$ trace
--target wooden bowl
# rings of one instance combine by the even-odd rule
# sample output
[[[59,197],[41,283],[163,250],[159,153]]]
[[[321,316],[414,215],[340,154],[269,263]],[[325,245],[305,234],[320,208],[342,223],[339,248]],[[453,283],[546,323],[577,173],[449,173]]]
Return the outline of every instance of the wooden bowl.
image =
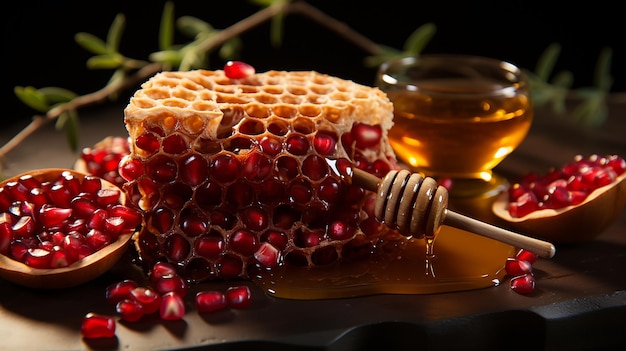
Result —
[[[86,257],[66,267],[45,269],[31,267],[25,264],[0,254],[0,277],[16,284],[32,288],[47,289],[61,289],[79,285],[94,279],[110,269],[124,254],[132,237],[133,232],[121,233],[117,240]],[[30,171],[10,178],[0,182],[1,187],[8,182],[16,180],[25,175],[31,175],[41,181],[56,179],[62,172],[69,172],[82,179],[86,174],[68,169],[50,168]],[[117,187],[106,180],[101,179],[103,187]],[[123,192],[120,198],[121,205],[127,201]]]
[[[519,218],[512,217],[508,211],[508,193],[504,192],[493,204],[492,209],[493,213],[501,220],[503,225],[521,233],[558,244],[575,244],[587,242],[596,238],[616,220],[626,206],[626,173],[619,176],[614,182],[595,190],[580,204],[554,210],[550,209],[539,210]]]

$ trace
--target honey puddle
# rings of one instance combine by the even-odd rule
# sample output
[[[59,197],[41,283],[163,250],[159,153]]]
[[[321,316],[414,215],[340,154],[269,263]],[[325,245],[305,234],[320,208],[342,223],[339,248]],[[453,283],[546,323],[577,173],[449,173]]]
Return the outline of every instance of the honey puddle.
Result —
[[[256,272],[254,282],[268,294],[275,297],[291,299],[318,299],[341,298],[380,294],[431,294],[484,288],[498,285],[505,273],[503,267],[507,258],[515,254],[516,248],[504,243],[447,226],[442,226],[436,238],[434,246],[435,258],[426,260],[425,240],[400,238],[388,242],[374,254],[367,259],[348,262],[344,261],[334,266],[309,268],[289,266],[269,271]]]

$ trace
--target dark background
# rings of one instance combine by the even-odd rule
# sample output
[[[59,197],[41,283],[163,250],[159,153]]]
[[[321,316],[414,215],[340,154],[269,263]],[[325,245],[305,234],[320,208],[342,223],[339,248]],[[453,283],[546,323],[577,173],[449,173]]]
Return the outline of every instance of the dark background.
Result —
[[[622,12],[598,2],[586,2],[581,7],[567,1],[563,7],[548,5],[544,2],[464,2],[458,4],[442,1],[419,2],[390,0],[372,2],[310,0],[309,3],[376,42],[399,49],[410,34],[421,25],[432,21],[437,27],[437,32],[422,53],[455,53],[483,55],[510,61],[524,68],[533,69],[544,49],[555,41],[564,47],[556,68],[574,72],[575,87],[590,86],[597,57],[603,47],[611,47],[613,51],[612,73],[614,80],[613,91],[626,91],[626,73],[623,66],[626,54],[623,36],[626,31]],[[86,31],[104,39],[116,14],[125,13],[127,22],[120,51],[131,58],[147,59],[149,53],[158,50],[158,29],[164,1],[138,0],[122,1],[43,2],[39,4],[23,1],[3,6],[2,52],[5,72],[2,81],[3,121],[28,121],[35,112],[22,104],[13,93],[14,86],[59,86],[83,95],[103,87],[112,72],[88,70],[84,64],[91,54],[76,44],[73,34]],[[262,24],[242,36],[244,43],[241,59],[255,66],[258,71],[273,70],[316,70],[369,85],[373,84],[375,69],[364,66],[363,59],[369,54],[304,16],[287,16],[283,46],[276,48],[269,43],[269,24]],[[259,10],[258,6],[244,0],[224,1],[174,1],[176,17],[190,15],[203,19],[219,29],[225,28]],[[224,63],[217,57],[212,57],[209,69],[221,69]],[[185,43],[189,38],[179,37],[176,43]]]

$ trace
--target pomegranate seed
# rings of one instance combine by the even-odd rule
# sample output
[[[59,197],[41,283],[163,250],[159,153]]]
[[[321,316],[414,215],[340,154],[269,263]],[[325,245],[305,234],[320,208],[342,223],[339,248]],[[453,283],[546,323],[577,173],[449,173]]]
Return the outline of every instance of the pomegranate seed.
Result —
[[[240,165],[238,160],[234,156],[230,154],[221,154],[216,157],[210,167],[211,176],[221,182],[225,183],[236,179],[240,169]]]
[[[247,308],[251,305],[252,299],[251,292],[248,286],[244,285],[234,286],[228,288],[225,293],[226,300],[229,307],[239,309]]]
[[[528,273],[518,276],[512,278],[510,282],[511,289],[516,292],[522,294],[528,294],[534,291],[535,287],[535,279],[533,273]]]
[[[186,140],[181,136],[177,134],[173,134],[165,138],[162,143],[163,151],[170,154],[180,154],[187,150],[188,146]]]
[[[102,188],[102,183],[99,177],[88,175],[86,175],[83,179],[82,181],[81,190],[82,193],[91,194],[95,194],[99,192]]]
[[[178,275],[171,275],[162,277],[154,282],[155,288],[159,293],[163,295],[169,292],[175,292],[178,296],[184,297],[187,293],[188,289],[188,285],[185,279]]]
[[[445,188],[449,191],[452,189],[453,185],[453,179],[451,178],[443,178],[438,180],[438,184]]]
[[[517,253],[515,257],[520,260],[528,261],[531,265],[535,263],[538,257],[538,255],[537,254],[525,249],[520,249],[518,253]]]
[[[315,134],[313,143],[315,150],[321,155],[326,156],[334,154],[336,150],[337,139],[336,135],[327,132],[321,131]]]
[[[201,291],[196,294],[194,302],[196,308],[199,313],[208,313],[224,309],[228,306],[226,300],[224,293],[217,291]]]
[[[287,247],[288,241],[288,236],[283,232],[272,230],[270,230],[263,235],[262,240],[271,244],[275,247],[281,250]]]
[[[516,202],[509,203],[509,210],[510,214],[514,217],[523,217],[526,215],[539,209],[539,204],[537,199],[533,192],[526,192],[519,197]]]
[[[25,264],[31,267],[36,268],[49,268],[51,260],[52,255],[50,251],[42,248],[36,248],[27,250],[23,258]]]
[[[264,267],[268,268],[272,268],[278,266],[280,258],[280,253],[278,249],[268,242],[263,242],[260,246],[258,250],[254,254],[254,258]]]
[[[291,153],[295,155],[306,155],[309,149],[309,145],[308,141],[306,137],[302,135],[295,134],[287,138],[286,143],[286,150]]]
[[[270,136],[266,136],[261,139],[260,143],[260,147],[263,152],[270,156],[276,156],[281,150],[282,152],[282,142],[280,141],[276,138]]]
[[[103,207],[119,203],[119,200],[121,193],[120,189],[114,188],[108,188],[101,189],[97,193],[96,200],[97,204]]]
[[[181,261],[189,255],[190,245],[188,241],[181,235],[177,234],[169,237],[165,243],[164,248],[165,253],[170,260],[177,262]]]
[[[142,305],[145,314],[150,314],[154,313],[160,309],[161,303],[161,295],[157,291],[147,287],[143,287],[139,286],[131,290],[130,293],[132,299],[136,301]]]
[[[60,249],[61,250],[55,250],[51,252],[51,255],[49,265],[50,268],[60,268],[69,266],[73,261],[71,259],[68,255],[64,250]]]
[[[20,217],[17,221],[12,227],[13,235],[18,238],[21,237],[29,237],[33,235],[35,231],[36,226],[35,222],[32,217],[28,216]]]
[[[39,212],[39,216],[38,218],[41,224],[46,227],[52,227],[57,226],[70,217],[72,213],[72,208],[61,208],[49,206],[43,206]]]
[[[182,161],[183,167],[181,167],[180,174],[181,180],[186,184],[193,186],[198,185],[205,181],[207,177],[208,164],[204,158],[199,155],[195,154],[191,154]]]
[[[185,314],[185,307],[184,302],[181,296],[174,292],[168,292],[162,295],[160,310],[160,318],[163,320],[179,320],[183,318]]]
[[[247,179],[252,180],[260,180],[265,178],[270,173],[271,169],[271,161],[265,156],[256,152],[249,155],[245,161],[242,170],[242,176]]]
[[[222,236],[202,236],[196,240],[195,247],[197,253],[200,256],[208,258],[217,258],[223,251],[225,246]]]
[[[172,277],[178,275],[175,266],[170,263],[166,262],[158,262],[153,265],[152,271],[150,273],[150,277],[151,281],[155,282],[165,277]]]
[[[129,322],[133,322],[137,321],[143,317],[144,313],[144,308],[142,304],[134,300],[124,299],[116,303],[115,308],[116,313],[124,320]]]
[[[28,250],[32,247],[28,243],[22,240],[18,239],[12,242],[9,247],[10,256],[14,259],[24,263],[25,259],[26,254],[27,256]]]
[[[107,245],[111,243],[111,239],[110,235],[106,233],[96,229],[91,229],[85,237],[86,243],[94,250],[92,251],[96,251]]]
[[[328,165],[323,157],[315,155],[310,155],[302,162],[302,170],[303,174],[307,176],[312,180],[319,180],[328,175],[329,171]]]
[[[72,194],[62,185],[58,184],[53,186],[52,186],[49,193],[49,197],[52,202],[52,204],[58,207],[67,208],[71,206]]]
[[[144,133],[138,137],[135,141],[135,145],[139,148],[149,153],[153,153],[157,151],[160,147],[160,142],[157,136],[151,133]]]
[[[238,230],[231,235],[230,240],[230,246],[233,250],[242,254],[246,256],[252,256],[257,249],[259,245],[256,236],[251,232],[247,230]]]
[[[0,254],[6,254],[10,245],[12,238],[12,231],[11,224],[7,222],[1,222],[0,220]]]
[[[111,317],[91,312],[84,317],[81,326],[81,334],[84,338],[88,339],[101,338],[110,338],[115,337],[115,333],[116,325],[115,320]]]
[[[137,179],[144,171],[144,167],[140,160],[131,159],[130,156],[126,156],[120,160],[120,166],[118,170],[119,174],[124,180],[129,181]]]
[[[246,63],[239,61],[228,61],[224,67],[224,72],[226,76],[231,79],[241,79],[246,78],[256,73],[254,67]]]
[[[342,221],[334,221],[329,224],[328,234],[332,239],[339,240],[343,240],[351,238],[354,234],[354,229]]]
[[[517,276],[525,274],[532,272],[532,266],[530,262],[516,258],[509,258],[506,260],[505,267],[506,273],[511,276]]]
[[[219,257],[216,261],[216,265],[218,272],[218,277],[224,279],[232,279],[240,275],[242,271],[243,267],[243,262],[239,258],[232,255],[226,255]]]
[[[241,212],[242,221],[247,228],[253,231],[261,231],[268,227],[269,222],[268,217],[264,210],[264,209],[256,207],[249,207]]]
[[[132,296],[131,293],[132,290],[138,287],[137,281],[127,279],[119,282],[114,283],[108,286],[105,291],[105,299],[109,304],[114,305],[121,301],[125,299],[131,299]]]
[[[382,130],[380,125],[369,125],[361,123],[356,123],[351,130],[351,134],[355,142],[356,147],[362,149],[369,148],[378,145],[381,139],[382,135]]]

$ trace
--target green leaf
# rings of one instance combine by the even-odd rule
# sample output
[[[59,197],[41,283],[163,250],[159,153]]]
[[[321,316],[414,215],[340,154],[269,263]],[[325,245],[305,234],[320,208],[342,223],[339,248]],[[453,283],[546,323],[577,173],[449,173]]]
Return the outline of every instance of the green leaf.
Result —
[[[79,96],[75,93],[67,89],[58,87],[45,87],[38,89],[39,93],[43,96],[46,102],[50,105],[61,103],[65,103],[70,101]]]
[[[149,56],[150,61],[154,62],[158,62],[170,65],[174,67],[178,67],[179,66],[183,56],[182,52],[177,50],[163,50],[165,51],[160,51],[152,53]]]
[[[559,55],[561,51],[561,45],[557,43],[552,43],[546,48],[540,57],[536,66],[536,75],[541,79],[547,82],[554,68]]]
[[[606,119],[608,112],[606,104],[606,100],[604,94],[598,94],[597,92],[594,96],[586,99],[579,105],[574,110],[572,114],[574,122],[580,125],[595,127],[600,126]]]
[[[612,57],[612,49],[606,47],[602,49],[602,50],[598,58],[595,69],[594,74],[594,86],[601,90],[606,92],[610,91],[613,81],[612,77],[610,73],[610,69]]]
[[[281,47],[283,39],[284,13],[281,12],[272,17],[270,24],[270,40],[271,44],[275,47]]]
[[[125,26],[125,16],[122,14],[117,14],[108,32],[106,46],[107,44],[107,53],[114,53],[118,52],[121,39]]]
[[[227,41],[223,44],[219,51],[219,57],[225,60],[234,59],[238,57],[242,47],[243,47],[243,41],[238,37],[233,37]]]
[[[424,48],[432,38],[436,32],[436,28],[435,24],[431,23],[427,23],[422,25],[418,28],[410,35],[405,43],[403,48],[404,52],[408,54],[407,56],[418,56]]]
[[[574,77],[572,72],[568,71],[561,71],[552,79],[551,84],[558,88],[560,88],[564,90],[569,90],[572,86],[574,81]]]
[[[208,23],[202,20],[195,17],[189,16],[181,16],[176,22],[178,30],[185,35],[194,38],[201,33],[211,34],[215,34],[215,29]]]
[[[250,4],[251,3],[258,5],[262,7],[268,7],[274,4],[275,3],[281,3],[285,1],[283,0],[250,0]]]
[[[126,71],[122,68],[118,68],[120,69],[115,70],[112,75],[107,84],[108,85],[116,84],[122,82],[126,76]],[[115,92],[109,95],[109,100],[114,101],[118,99],[119,97],[119,92]]]
[[[64,112],[59,116],[54,127],[58,130],[64,130],[65,132],[66,138],[70,148],[73,151],[77,151],[78,147],[79,125],[79,119],[77,111],[72,109]]]
[[[87,60],[87,67],[90,69],[115,69],[123,65],[123,57],[119,54],[106,54],[104,55],[100,55],[92,57]]]
[[[46,100],[45,96],[41,93],[35,88],[31,86],[21,87],[23,86],[14,86],[14,92],[18,98],[25,104],[30,107],[40,112],[44,113],[48,111],[50,107]]]
[[[166,50],[170,48],[173,44],[174,40],[174,5],[171,1],[167,1],[164,6],[160,24],[159,37],[159,48],[162,50]]]
[[[381,53],[377,55],[367,56],[364,60],[364,65],[371,68],[378,67],[383,63],[387,61],[405,56],[404,53],[394,48],[378,44],[378,47]]]
[[[83,32],[78,32],[74,37],[76,42],[82,47],[91,53],[99,55],[103,54],[107,54],[108,52],[107,46],[105,42],[99,38],[91,34]]]

